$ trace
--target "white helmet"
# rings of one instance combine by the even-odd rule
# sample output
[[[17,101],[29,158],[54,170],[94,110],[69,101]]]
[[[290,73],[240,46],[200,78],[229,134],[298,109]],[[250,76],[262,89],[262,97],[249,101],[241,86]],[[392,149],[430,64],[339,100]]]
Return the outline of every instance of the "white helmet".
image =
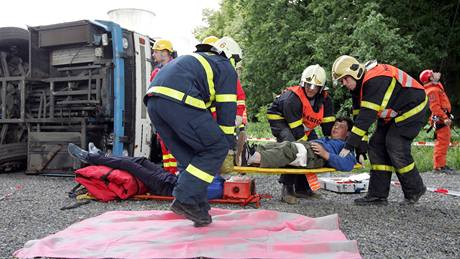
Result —
[[[240,47],[236,41],[233,38],[226,36],[220,39],[213,44],[217,51],[222,54],[229,59],[233,57],[234,58],[236,62],[240,61],[243,57],[241,48]]]
[[[304,87],[308,84],[315,86],[319,86],[320,88],[320,92],[324,89],[326,81],[326,75],[325,71],[320,65],[316,64],[317,65],[311,65],[304,69],[304,70],[301,77],[301,86]]]

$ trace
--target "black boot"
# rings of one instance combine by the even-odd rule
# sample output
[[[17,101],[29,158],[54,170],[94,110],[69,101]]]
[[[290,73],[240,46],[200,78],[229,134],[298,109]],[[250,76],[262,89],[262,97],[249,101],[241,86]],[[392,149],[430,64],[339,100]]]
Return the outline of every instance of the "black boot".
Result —
[[[356,205],[388,205],[388,203],[387,198],[386,198],[371,196],[366,195],[366,196],[353,200]]]
[[[294,189],[293,185],[289,185],[283,184],[281,196],[281,201],[285,202],[289,204],[296,204],[298,203],[298,199],[296,197],[294,193]]]
[[[295,187],[295,191],[294,196],[298,198],[305,199],[311,199],[315,194],[310,187],[305,175],[296,175]]]
[[[404,205],[415,205],[413,204],[417,203],[421,196],[425,194],[427,189],[426,186],[423,186],[421,191],[417,194],[416,194],[409,198],[406,198],[399,204]]]
[[[294,193],[295,197],[305,199],[319,198],[319,196],[321,195],[317,194],[310,189],[311,190],[307,190],[297,191]]]
[[[212,219],[210,215],[208,213],[207,208],[200,208],[198,205],[194,204],[188,204],[180,202],[176,199],[175,199],[171,205],[170,208],[173,212],[179,215],[185,216],[188,219],[194,222],[194,226],[197,227],[202,227],[208,225],[212,223]]]

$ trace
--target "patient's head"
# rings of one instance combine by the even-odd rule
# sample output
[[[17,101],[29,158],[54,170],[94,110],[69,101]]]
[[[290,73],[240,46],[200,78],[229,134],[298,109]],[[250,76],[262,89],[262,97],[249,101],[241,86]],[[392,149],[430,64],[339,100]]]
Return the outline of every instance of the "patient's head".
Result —
[[[338,117],[340,118],[337,118],[334,124],[332,129],[331,134],[332,139],[338,139],[345,140],[347,136],[349,131],[351,131],[352,125],[353,127],[353,122],[348,118],[342,117]]]

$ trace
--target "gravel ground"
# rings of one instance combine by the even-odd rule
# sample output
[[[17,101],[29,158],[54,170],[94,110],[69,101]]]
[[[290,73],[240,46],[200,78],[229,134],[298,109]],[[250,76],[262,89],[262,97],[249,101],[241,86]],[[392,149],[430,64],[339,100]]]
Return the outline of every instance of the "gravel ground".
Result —
[[[400,206],[399,201],[403,198],[400,188],[392,186],[388,206],[377,206],[361,207],[353,205],[353,199],[362,196],[358,194],[338,194],[321,190],[319,199],[303,200],[297,205],[288,205],[279,201],[280,185],[276,184],[278,176],[254,176],[258,193],[272,193],[273,198],[262,202],[261,208],[301,214],[312,217],[318,217],[336,213],[339,215],[341,229],[349,239],[357,240],[361,254],[366,258],[460,258],[460,197],[427,192],[415,206]],[[167,210],[169,202],[147,201],[125,201],[105,203],[94,202],[72,210],[61,211],[60,207],[74,203],[73,199],[68,198],[66,193],[75,185],[72,178],[35,176],[28,176],[21,173],[0,174],[0,197],[12,192],[18,184],[23,187],[0,202],[0,220],[0,258],[12,258],[12,253],[23,246],[26,241],[41,238],[61,230],[74,223],[112,210]],[[460,191],[460,175],[435,175],[431,173],[422,173],[425,183],[429,187],[441,187]],[[240,205],[212,205],[219,208],[240,209]]]

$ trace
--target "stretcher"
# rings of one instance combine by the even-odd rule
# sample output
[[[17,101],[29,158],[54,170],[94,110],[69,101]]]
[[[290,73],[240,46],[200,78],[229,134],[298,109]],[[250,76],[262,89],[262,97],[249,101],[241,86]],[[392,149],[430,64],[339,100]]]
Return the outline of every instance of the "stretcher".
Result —
[[[242,173],[263,174],[317,174],[324,173],[337,172],[337,170],[333,168],[327,167],[319,168],[315,169],[299,168],[271,168],[249,167],[245,167],[235,166],[234,171],[238,173]],[[359,164],[354,165],[354,169],[361,169],[363,165]]]

